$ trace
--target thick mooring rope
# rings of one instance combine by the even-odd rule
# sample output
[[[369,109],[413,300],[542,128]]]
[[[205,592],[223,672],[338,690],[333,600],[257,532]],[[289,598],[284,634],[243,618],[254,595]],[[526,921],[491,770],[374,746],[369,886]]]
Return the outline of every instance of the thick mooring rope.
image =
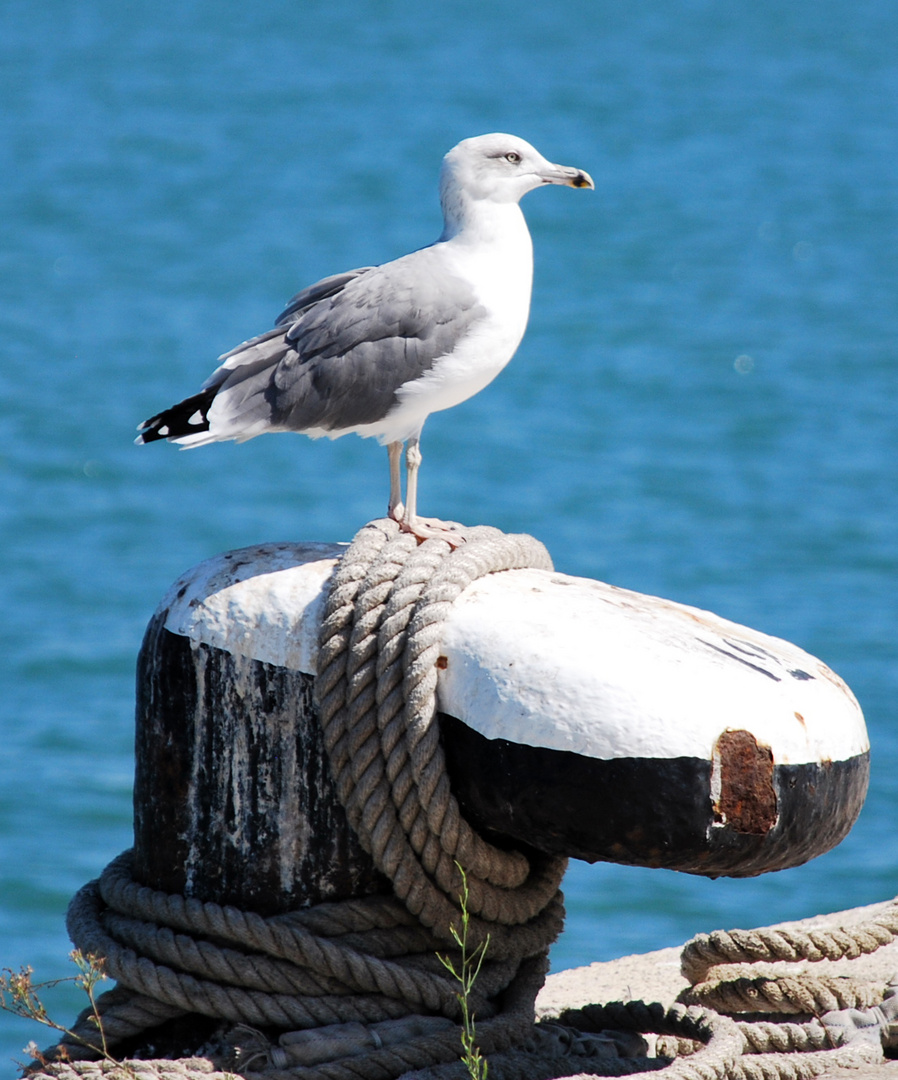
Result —
[[[127,852],[75,896],[67,918],[71,938],[83,952],[101,956],[118,986],[97,1000],[107,1048],[177,1017],[200,1015],[231,1022],[230,1053],[175,1061],[129,1061],[123,1068],[81,1045],[99,1046],[97,1023],[86,1009],[61,1047],[70,1058],[37,1066],[33,1077],[121,1076],[178,1080],[258,1075],[265,1080],[391,1080],[409,1073],[419,1080],[463,1080],[456,985],[437,958],[437,952],[461,962],[450,929],[460,925],[461,865],[467,887],[468,947],[490,941],[471,999],[478,1047],[489,1056],[490,1080],[623,1075],[661,1068],[671,1080],[802,1078],[818,1075],[825,1065],[873,1059],[871,1047],[820,1050],[840,1044],[819,1022],[746,1024],[711,1010],[731,1011],[732,999],[710,998],[704,987],[714,964],[776,957],[779,941],[735,945],[719,934],[695,940],[684,953],[684,967],[694,984],[695,1004],[664,1007],[633,1002],[569,1011],[554,1021],[533,1025],[534,1001],[546,974],[548,949],[564,922],[560,883],[567,860],[503,850],[482,839],[464,819],[449,786],[436,718],[436,684],[442,624],[452,603],[469,583],[489,573],[522,567],[552,568],[547,551],[535,540],[486,528],[469,529],[462,547],[432,539],[420,544],[388,520],[372,522],[358,533],[333,576],[321,633],[316,695],[331,771],[350,823],[375,864],[393,883],[394,895],[332,903],[271,918],[155,891],[133,882]],[[621,1055],[607,1031],[659,1034],[671,1058]],[[872,934],[881,945],[898,931],[898,916]],[[842,956],[871,950],[846,941]],[[812,1012],[831,1002],[814,991]]]
[[[868,919],[848,927],[796,928],[766,928],[699,934],[682,948],[681,971],[692,985],[680,998],[712,1008],[734,1019],[746,1045],[734,1076],[748,1080],[803,1080],[840,1065],[851,1067],[882,1062],[883,1047],[898,1047],[898,985],[866,981],[845,975],[808,972],[805,965],[844,959],[853,960],[893,942],[898,934],[898,901],[893,901],[887,908]],[[688,1045],[661,1044],[661,1051],[689,1053]]]
[[[378,521],[361,530],[337,569],[324,613],[316,688],[325,743],[338,793],[352,827],[377,866],[392,882],[395,894],[422,923],[448,941],[448,927],[459,919],[460,863],[467,876],[472,939],[476,945],[491,933],[491,954],[519,953],[518,930],[546,911],[556,898],[567,860],[545,856],[529,860],[517,851],[504,851],[483,840],[463,818],[449,784],[436,719],[437,664],[442,625],[453,601],[473,581],[495,571],[531,566],[552,569],[545,547],[529,536],[509,536],[485,527],[469,530],[466,544],[452,552],[442,540],[419,544],[391,521]],[[512,946],[504,927],[516,927]]]

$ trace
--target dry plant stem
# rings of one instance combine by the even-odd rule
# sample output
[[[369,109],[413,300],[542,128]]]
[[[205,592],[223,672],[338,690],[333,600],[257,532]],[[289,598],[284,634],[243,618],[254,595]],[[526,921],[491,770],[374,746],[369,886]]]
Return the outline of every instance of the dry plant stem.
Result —
[[[78,975],[36,983],[32,982],[33,968],[25,967],[16,972],[6,968],[0,978],[0,1009],[41,1024],[100,1054],[103,1060],[125,1069],[128,1075],[134,1076],[133,1070],[110,1054],[101,1018],[97,1008],[95,986],[107,978],[103,959],[76,949],[68,955],[79,971]],[[40,992],[67,982],[71,982],[87,994],[92,1014],[89,1019],[96,1025],[99,1037],[99,1045],[90,1042],[71,1029],[54,1021],[49,1015],[40,997]],[[25,1050],[43,1065],[48,1064],[32,1042]]]

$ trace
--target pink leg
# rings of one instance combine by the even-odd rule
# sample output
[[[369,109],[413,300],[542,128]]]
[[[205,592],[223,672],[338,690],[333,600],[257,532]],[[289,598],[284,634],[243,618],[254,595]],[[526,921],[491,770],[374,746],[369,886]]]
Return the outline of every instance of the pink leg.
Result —
[[[406,489],[406,504],[404,514],[400,521],[403,531],[409,532],[421,540],[432,538],[443,539],[453,547],[457,547],[465,541],[464,536],[457,532],[451,524],[434,519],[420,519],[417,514],[417,484],[418,472],[422,459],[419,443],[419,436],[409,438],[406,453],[407,482]]]
[[[390,477],[390,494],[388,508],[388,517],[401,523],[406,512],[402,502],[400,466],[402,447],[402,442],[391,442],[387,447],[389,459]]]

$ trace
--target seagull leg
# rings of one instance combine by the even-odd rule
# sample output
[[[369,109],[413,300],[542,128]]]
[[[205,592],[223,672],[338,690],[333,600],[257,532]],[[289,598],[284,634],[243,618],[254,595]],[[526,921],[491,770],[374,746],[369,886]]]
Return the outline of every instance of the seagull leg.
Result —
[[[406,528],[414,534],[417,521],[417,484],[418,472],[422,459],[418,436],[413,436],[408,441],[406,452],[406,504],[403,522]]]
[[[400,464],[402,449],[402,441],[390,442],[387,447],[389,459],[390,479],[390,494],[388,508],[388,517],[401,523],[404,517],[405,511],[402,501]]]
[[[411,533],[420,540],[431,538],[443,539],[453,547],[458,547],[466,539],[449,523],[436,520],[424,520],[417,516],[417,484],[418,472],[422,459],[419,443],[419,436],[409,437],[406,452],[407,483],[406,488],[406,506],[400,523],[403,531]]]

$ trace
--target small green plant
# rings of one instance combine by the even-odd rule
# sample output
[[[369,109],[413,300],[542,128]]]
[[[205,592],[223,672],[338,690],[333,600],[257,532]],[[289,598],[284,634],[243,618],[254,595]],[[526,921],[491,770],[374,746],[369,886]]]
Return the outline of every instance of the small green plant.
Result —
[[[97,1007],[95,991],[97,985],[107,978],[103,959],[76,949],[69,956],[78,969],[78,975],[37,983],[33,982],[33,969],[25,966],[16,972],[6,967],[0,975],[0,1009],[41,1024],[99,1053],[104,1060],[117,1065],[122,1064],[109,1053],[106,1037]],[[99,1045],[52,1019],[40,997],[42,991],[70,981],[86,993],[92,1010],[89,1020],[96,1026],[99,1036]],[[33,1041],[24,1050],[43,1065],[48,1063]],[[64,1046],[58,1050],[59,1059],[66,1060],[68,1056]],[[134,1070],[127,1070],[131,1076]]]
[[[462,889],[459,899],[461,914],[461,932],[454,925],[450,928],[451,934],[460,951],[460,962],[458,970],[451,958],[437,954],[438,959],[450,974],[460,984],[456,996],[462,1013],[462,1031],[461,1040],[464,1053],[462,1059],[472,1080],[487,1080],[488,1064],[476,1043],[475,1019],[471,1001],[472,991],[481,969],[490,941],[490,935],[478,946],[471,950],[468,942],[470,917],[468,907],[469,893],[466,874],[460,864],[456,862],[462,881]]]

